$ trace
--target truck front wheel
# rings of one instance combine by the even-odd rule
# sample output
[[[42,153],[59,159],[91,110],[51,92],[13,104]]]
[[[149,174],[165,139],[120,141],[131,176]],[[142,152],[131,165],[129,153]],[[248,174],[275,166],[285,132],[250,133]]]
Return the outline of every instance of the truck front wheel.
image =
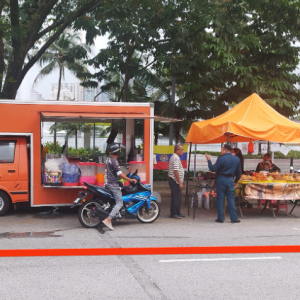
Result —
[[[1,191],[0,192],[0,216],[1,216],[5,215],[9,208],[11,203],[9,196],[5,193]]]

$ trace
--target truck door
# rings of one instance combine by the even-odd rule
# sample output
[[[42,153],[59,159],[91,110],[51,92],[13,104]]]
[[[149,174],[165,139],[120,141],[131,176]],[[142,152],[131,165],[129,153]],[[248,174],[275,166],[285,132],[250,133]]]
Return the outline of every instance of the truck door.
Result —
[[[0,186],[4,186],[6,189],[10,190],[11,188],[17,180],[19,175],[18,173],[19,165],[19,149],[17,143],[17,139],[11,138],[12,139],[6,138],[0,138]]]
[[[15,138],[0,138],[0,191],[4,186],[4,190],[6,190],[10,193],[12,202],[23,202],[29,200],[29,192],[28,194],[29,186],[29,181],[28,152],[26,138],[22,137],[17,137]]]

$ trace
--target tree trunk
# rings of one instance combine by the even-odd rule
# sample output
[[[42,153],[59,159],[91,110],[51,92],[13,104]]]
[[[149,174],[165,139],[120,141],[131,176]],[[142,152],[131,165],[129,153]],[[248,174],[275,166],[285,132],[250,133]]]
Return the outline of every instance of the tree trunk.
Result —
[[[157,132],[154,134],[155,136],[154,144],[157,145],[158,143],[158,133]]]
[[[60,66],[59,79],[58,86],[57,101],[59,100],[60,95],[61,83],[62,73],[62,69]],[[56,128],[57,124],[55,121],[54,138],[54,148],[56,151],[56,139],[57,141],[56,132]]]
[[[3,78],[4,70],[4,51],[3,34],[3,30],[0,29],[0,93],[2,89]]]
[[[77,151],[78,145],[78,131],[76,127],[75,132],[75,147]]]
[[[54,145],[54,150],[56,150],[57,137],[56,136],[57,128],[57,124],[55,121],[54,126],[54,141],[53,139],[54,143],[53,141]]]
[[[0,94],[0,98],[5,99],[15,99],[17,94],[18,89],[20,86],[21,70],[20,65],[22,66],[24,62],[26,54],[26,50],[24,49],[23,48],[21,41],[19,44],[19,48],[16,49],[18,50],[13,50],[12,56],[10,61],[7,67],[7,72],[5,77],[5,81],[4,81],[2,93]]]
[[[57,101],[59,101],[60,95],[61,86],[62,72],[62,67],[60,67],[59,74],[58,90],[57,97]]]
[[[126,70],[124,84],[124,102],[127,102],[128,100],[128,92],[129,78],[130,80],[129,75],[129,71],[126,66]]]
[[[130,77],[130,64],[131,58],[134,52],[134,48],[130,48],[132,49],[129,49],[128,54],[126,59],[125,70],[124,90],[124,102],[127,102],[128,100],[128,88]]]
[[[176,79],[173,75],[172,80],[172,88],[171,103],[172,109],[174,113],[175,99],[175,89]],[[172,122],[170,123],[169,138],[169,145],[173,145],[173,137],[174,127],[174,123]]]
[[[180,134],[179,136],[179,130],[177,129],[175,129],[175,143],[178,144],[179,142],[179,138]]]

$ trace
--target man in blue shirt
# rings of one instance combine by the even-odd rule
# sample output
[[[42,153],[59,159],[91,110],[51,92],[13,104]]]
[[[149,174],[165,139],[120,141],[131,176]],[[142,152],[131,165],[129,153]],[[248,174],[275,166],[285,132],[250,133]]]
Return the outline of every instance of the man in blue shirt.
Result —
[[[235,195],[234,189],[237,185],[237,183],[241,176],[241,171],[240,160],[238,157],[231,155],[231,146],[227,144],[224,144],[221,149],[221,156],[217,160],[214,166],[211,161],[210,155],[206,154],[206,158],[208,162],[209,171],[216,172],[216,189],[217,197],[216,201],[218,214],[218,218],[214,221],[221,223],[223,223],[224,219],[224,215],[223,206],[224,197],[226,196],[230,215],[231,223],[238,223],[241,221],[237,219],[237,214],[234,203]],[[235,181],[233,180],[235,175]]]

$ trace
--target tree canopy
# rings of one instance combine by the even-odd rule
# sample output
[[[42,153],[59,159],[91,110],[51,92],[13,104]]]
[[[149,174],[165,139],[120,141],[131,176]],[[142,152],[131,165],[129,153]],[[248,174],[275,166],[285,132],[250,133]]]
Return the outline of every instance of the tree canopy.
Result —
[[[92,14],[97,13],[97,9],[102,6],[104,0],[72,0],[68,1],[52,0],[0,0],[0,99],[15,99],[16,94],[25,76],[30,69],[55,40],[61,35],[66,28],[71,27],[78,29],[83,28],[87,31],[87,42],[91,44],[96,33],[95,25],[93,22]],[[27,55],[35,49],[35,55],[29,56]]]
[[[294,114],[299,102],[299,92],[297,88],[299,77],[295,72],[299,62],[298,55],[299,50],[295,43],[299,40],[300,26],[299,5],[297,1],[289,0],[276,1],[234,0],[141,1],[135,0],[127,1],[116,0],[112,2],[106,2],[94,20],[101,35],[109,33],[109,43],[107,48],[101,50],[89,63],[99,70],[87,79],[86,85],[95,85],[102,80],[107,80],[102,87],[103,92],[117,85],[109,80],[111,72],[118,72],[121,76],[122,86],[118,83],[119,92],[116,101],[131,101],[129,83],[132,78],[140,78],[150,71],[170,86],[172,77],[176,77],[177,93],[179,97],[178,106],[186,119],[209,118],[224,112],[232,102],[239,102],[254,92],[258,94],[282,114],[289,116]]]
[[[299,75],[295,73],[299,62],[299,49],[298,44],[300,32],[300,1],[290,0],[168,0],[114,0],[110,1],[82,0],[63,1],[53,0],[0,0],[0,79],[0,98],[14,99],[18,88],[27,72],[41,57],[66,28],[86,31],[86,43],[91,44],[97,35],[109,35],[109,44],[86,63],[96,68],[95,74],[81,74],[85,79],[84,86],[94,86],[102,82],[102,91],[114,93],[114,101],[153,101],[154,91],[162,96],[154,100],[162,103],[156,105],[165,113],[192,121],[200,118],[207,119],[226,111],[233,102],[237,103],[255,92],[285,116],[293,116],[299,104]],[[170,94],[172,78],[176,78],[176,88],[178,100],[174,111],[170,110],[171,100]],[[177,123],[178,129],[188,125]],[[34,50],[34,55],[28,56]]]

